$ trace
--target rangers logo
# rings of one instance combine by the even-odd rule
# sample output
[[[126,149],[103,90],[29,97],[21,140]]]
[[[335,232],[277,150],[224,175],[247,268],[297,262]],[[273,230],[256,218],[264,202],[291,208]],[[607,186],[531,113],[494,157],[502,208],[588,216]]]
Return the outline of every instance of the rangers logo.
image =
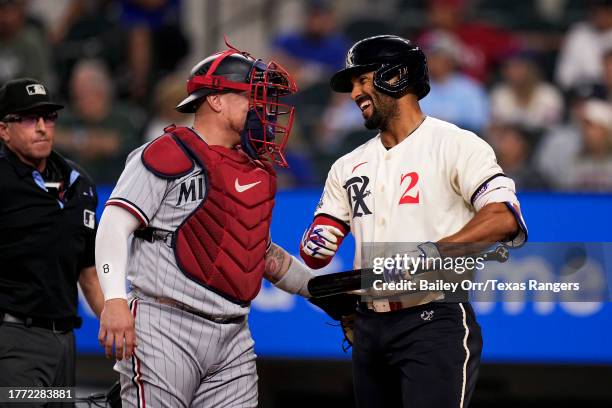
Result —
[[[348,180],[343,187],[346,189],[349,196],[349,200],[353,208],[353,218],[371,214],[371,212],[365,203],[365,198],[371,194],[371,191],[366,189],[369,183],[369,178],[365,176],[357,176]]]
[[[348,53],[346,59],[346,67],[350,67],[350,66],[354,65],[354,56],[352,48]]]

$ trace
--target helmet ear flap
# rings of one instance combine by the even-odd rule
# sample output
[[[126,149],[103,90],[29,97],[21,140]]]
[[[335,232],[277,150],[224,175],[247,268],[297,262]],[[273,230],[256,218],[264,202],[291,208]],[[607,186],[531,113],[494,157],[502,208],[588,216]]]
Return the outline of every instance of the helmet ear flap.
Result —
[[[409,76],[410,73],[408,67],[404,64],[384,64],[374,72],[373,83],[376,89],[389,95],[396,98],[399,98],[409,92],[411,83]]]
[[[374,72],[373,81],[374,87],[380,91],[395,98],[400,98],[408,93],[413,93],[417,96],[419,100],[426,96],[430,90],[426,62],[421,68],[413,67],[412,70],[410,65],[405,63],[400,63],[396,64],[384,64]]]

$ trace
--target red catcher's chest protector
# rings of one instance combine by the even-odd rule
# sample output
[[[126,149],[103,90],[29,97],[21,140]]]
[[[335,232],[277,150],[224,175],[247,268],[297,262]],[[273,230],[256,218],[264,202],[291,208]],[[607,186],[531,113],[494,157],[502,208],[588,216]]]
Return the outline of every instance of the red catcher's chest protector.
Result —
[[[145,166],[157,176],[170,179],[181,177],[192,171],[194,160],[204,169],[206,194],[202,202],[180,225],[174,233],[173,247],[178,267],[189,278],[235,303],[248,304],[259,292],[265,268],[265,256],[268,243],[272,212],[276,190],[276,177],[273,167],[266,162],[253,161],[244,152],[219,146],[209,146],[191,129],[183,127],[168,127],[165,134],[150,144],[143,152],[142,159]]]

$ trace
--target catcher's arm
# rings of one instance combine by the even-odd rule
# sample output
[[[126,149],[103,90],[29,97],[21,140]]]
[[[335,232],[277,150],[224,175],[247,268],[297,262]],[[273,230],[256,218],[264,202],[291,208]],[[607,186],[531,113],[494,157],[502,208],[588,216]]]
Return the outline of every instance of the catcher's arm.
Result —
[[[265,257],[265,265],[264,278],[271,282],[277,287],[282,290],[292,294],[298,294],[304,297],[310,297],[308,290],[308,282],[314,276],[310,269],[278,245],[271,243]]]

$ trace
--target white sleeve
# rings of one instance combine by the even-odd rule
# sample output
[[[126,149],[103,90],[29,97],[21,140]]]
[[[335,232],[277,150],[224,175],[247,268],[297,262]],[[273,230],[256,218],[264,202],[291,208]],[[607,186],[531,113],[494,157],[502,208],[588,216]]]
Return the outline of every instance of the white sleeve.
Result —
[[[515,184],[510,178],[500,175],[484,183],[477,191],[473,199],[473,205],[476,211],[479,211],[487,205],[491,203],[504,203],[511,212],[515,218],[519,227],[519,231],[511,240],[504,242],[507,246],[514,247],[520,247],[527,241],[528,231],[520,208],[520,204],[516,195]]]
[[[342,186],[340,174],[340,166],[338,162],[336,162],[329,171],[323,193],[314,213],[315,217],[320,214],[324,214],[332,217],[343,223],[348,227],[350,224],[350,207],[346,191]]]
[[[118,206],[123,208],[139,219],[142,227],[146,227],[159,208],[167,191],[168,181],[151,173],[144,165],[142,161],[142,152],[146,145],[130,153],[125,168],[107,202],[105,206]]]
[[[515,186],[513,181],[504,175],[503,171],[497,162],[493,149],[483,140],[469,131],[459,145],[456,164],[454,169],[455,175],[454,182],[458,187],[464,200],[478,211],[487,204],[496,202],[504,203],[513,214],[519,226],[519,233],[504,244],[514,247],[522,246],[527,241],[527,228],[520,209],[520,204],[516,196]]]
[[[473,200],[479,188],[489,180],[499,175],[503,175],[503,171],[497,163],[496,157],[492,148],[483,140],[471,132],[463,132],[457,136],[457,142],[448,154],[453,155],[456,159],[455,164],[452,168],[451,180],[454,188],[461,194],[466,203],[473,205]]]
[[[102,215],[97,232],[95,249],[96,269],[105,300],[116,298],[127,299],[126,286],[126,272],[128,252],[129,237],[140,225],[140,220],[127,210],[117,206],[107,206]]]

